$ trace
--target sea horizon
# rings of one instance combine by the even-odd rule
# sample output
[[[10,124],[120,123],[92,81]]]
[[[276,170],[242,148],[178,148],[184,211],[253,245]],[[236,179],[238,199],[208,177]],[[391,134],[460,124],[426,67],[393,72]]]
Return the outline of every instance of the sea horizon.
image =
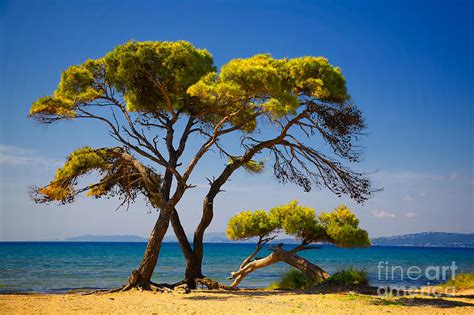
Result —
[[[372,243],[371,246],[392,246],[415,247],[432,247],[455,248],[474,248],[474,233],[449,232],[433,231],[425,231],[416,233],[400,234],[388,236],[379,236],[370,238]],[[0,242],[99,242],[144,243],[148,242],[148,236],[142,236],[134,234],[83,234],[81,235],[59,239],[21,240],[0,240]],[[256,237],[252,238],[240,240],[232,240],[227,238],[226,232],[209,232],[204,235],[203,243],[227,243],[232,244],[241,243],[256,244],[258,241]],[[299,244],[299,240],[283,234],[270,241],[270,243]],[[178,243],[176,238],[173,234],[169,234],[164,237],[163,243]],[[317,242],[314,244],[323,245],[332,245],[331,243]],[[192,235],[187,235],[192,244]]]
[[[26,241],[18,240],[8,240],[4,241],[0,241],[0,244],[5,243],[68,243],[101,243],[105,244],[112,243],[135,244],[133,243],[146,244],[148,241],[77,241],[55,240],[30,240]],[[433,245],[384,245],[374,244],[369,247],[392,247],[399,248],[397,247],[418,248],[431,248],[454,249],[473,249],[474,251],[474,246],[455,246]],[[203,241],[204,244],[236,244],[257,245],[257,242],[247,242],[243,241],[239,242],[231,241]],[[333,247],[337,248],[337,246],[332,244],[326,243],[315,243],[316,246]],[[163,241],[162,244],[180,244],[176,241]],[[295,242],[293,243],[283,243],[286,245],[294,245],[299,243]],[[278,242],[269,242],[270,245],[277,243]],[[193,242],[190,242],[190,245],[193,245]]]

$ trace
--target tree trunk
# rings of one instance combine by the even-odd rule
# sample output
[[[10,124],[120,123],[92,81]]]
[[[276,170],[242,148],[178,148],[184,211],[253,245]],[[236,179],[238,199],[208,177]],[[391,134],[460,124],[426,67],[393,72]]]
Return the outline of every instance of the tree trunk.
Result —
[[[241,269],[236,272],[232,272],[230,278],[235,279],[230,286],[233,287],[237,287],[242,280],[249,274],[254,271],[271,265],[280,261],[279,257],[272,252],[271,254],[263,258],[252,261],[248,263]]]
[[[144,255],[139,267],[138,270],[133,270],[131,275],[128,280],[128,284],[125,288],[133,287],[137,287],[148,290],[151,289],[151,278],[158,261],[158,259],[163,239],[168,229],[171,217],[175,209],[165,205],[165,203],[169,203],[170,191],[173,179],[172,173],[168,170],[166,170],[159,193],[156,192],[154,185],[150,185],[148,188],[149,198],[153,206],[160,210],[160,214],[150,235]],[[176,163],[174,158],[170,158],[170,164],[175,165]]]
[[[196,269],[201,275],[202,267],[202,263],[204,251],[203,242],[203,238],[205,231],[212,221],[213,217],[213,207],[215,198],[221,190],[222,187],[233,173],[236,170],[250,160],[255,154],[261,150],[260,145],[256,146],[258,147],[252,149],[250,153],[246,154],[247,156],[239,161],[227,165],[221,174],[211,184],[211,186],[206,196],[203,201],[203,208],[201,220],[194,233],[193,245],[196,262]]]
[[[273,251],[274,254],[277,255],[280,260],[290,265],[299,270],[317,282],[319,282],[328,278],[329,274],[325,272],[322,268],[310,262],[304,258],[293,253],[288,251],[286,251],[280,248],[274,248]]]
[[[242,280],[249,274],[254,271],[282,261],[294,267],[304,273],[309,277],[318,282],[326,279],[330,276],[323,269],[318,266],[313,264],[307,260],[291,252],[278,248],[273,248],[271,254],[263,258],[249,262],[242,268],[236,272],[232,272],[229,278],[234,280],[230,287],[237,287]]]
[[[203,241],[204,233],[207,228],[211,222],[213,217],[213,202],[214,196],[210,197],[211,196],[205,196],[203,203],[203,211],[201,220],[195,231],[194,236],[193,242],[195,258],[195,268],[198,273],[202,275],[202,263],[204,250]]]
[[[153,272],[157,263],[163,238],[168,228],[170,220],[170,212],[168,211],[161,210],[159,217],[150,235],[144,255],[138,270],[134,270],[129,278],[128,287],[139,287],[143,289],[150,289],[150,283]]]
[[[190,289],[196,289],[196,279],[203,277],[200,266],[197,261],[194,251],[191,246],[188,240],[180,221],[179,216],[176,210],[174,208],[171,218],[172,225],[180,247],[185,258],[186,264],[185,276],[185,280],[187,284]]]

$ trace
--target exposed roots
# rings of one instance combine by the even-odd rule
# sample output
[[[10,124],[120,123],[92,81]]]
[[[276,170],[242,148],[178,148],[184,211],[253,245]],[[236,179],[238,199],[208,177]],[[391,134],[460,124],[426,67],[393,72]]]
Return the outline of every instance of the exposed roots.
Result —
[[[83,295],[112,293],[128,291],[132,289],[136,289],[140,291],[150,291],[164,293],[169,293],[174,291],[187,294],[191,292],[186,280],[181,281],[173,284],[163,283],[155,283],[151,281],[141,281],[139,273],[135,270],[133,270],[131,275],[128,279],[128,283],[121,287],[108,290],[96,290],[85,293]],[[195,280],[196,284],[202,285],[206,287],[210,290],[238,290],[238,289],[227,285],[221,284],[219,282],[206,277],[201,278],[196,278]]]
[[[157,284],[151,281],[145,285],[133,285],[129,284],[129,283],[118,288],[114,288],[109,290],[95,290],[88,292],[82,294],[82,295],[101,294],[124,292],[134,289],[136,289],[141,292],[146,291],[150,291],[164,293],[170,293],[176,288],[182,285],[183,281],[175,284],[169,284],[165,283],[161,284]]]
[[[207,287],[210,290],[238,290],[238,288],[232,287],[227,285],[221,284],[218,282],[214,280],[204,277],[205,278],[200,278],[195,280],[197,284],[203,285]]]
[[[162,288],[175,289],[177,287],[182,285],[186,283],[186,281],[184,280],[181,281],[173,284],[164,283],[160,283],[158,284],[151,281],[150,280],[150,285],[157,288]]]
[[[181,281],[177,283],[173,284],[164,283],[158,284],[151,281],[141,279],[139,272],[134,269],[128,279],[128,283],[119,288],[115,288],[108,290],[96,290],[82,294],[87,295],[99,293],[110,293],[123,292],[128,291],[132,289],[136,289],[140,291],[149,291],[165,293],[172,292],[174,289],[179,287],[186,283],[185,281]],[[191,290],[184,288],[184,289],[187,294]]]

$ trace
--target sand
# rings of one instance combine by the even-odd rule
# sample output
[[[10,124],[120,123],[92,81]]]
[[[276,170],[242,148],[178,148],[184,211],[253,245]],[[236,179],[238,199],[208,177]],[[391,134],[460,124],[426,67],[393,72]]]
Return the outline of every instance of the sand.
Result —
[[[0,314],[132,314],[242,314],[246,313],[259,314],[376,314],[384,313],[401,314],[474,314],[474,291],[454,297],[444,298],[437,298],[428,296],[392,297],[383,297],[357,294],[353,293],[321,294],[309,294],[298,292],[290,292],[259,290],[230,292],[226,291],[194,291],[189,294],[182,294],[177,292],[165,293],[141,292],[134,290],[129,292],[102,294],[83,295],[77,294],[30,294],[0,295]]]

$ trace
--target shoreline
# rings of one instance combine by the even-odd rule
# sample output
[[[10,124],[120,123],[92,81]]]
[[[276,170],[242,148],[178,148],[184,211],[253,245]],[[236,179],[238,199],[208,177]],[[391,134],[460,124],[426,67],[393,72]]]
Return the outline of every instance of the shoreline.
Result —
[[[183,294],[176,291],[168,293],[142,292],[135,290],[118,293],[97,293],[86,295],[77,293],[59,294],[0,294],[0,313],[8,314],[13,313],[17,314],[38,313],[46,314],[57,313],[77,314],[81,313],[148,314],[156,313],[167,314],[193,313],[198,314],[230,313],[239,314],[251,312],[257,314],[322,314],[333,313],[376,314],[387,312],[398,314],[410,313],[451,314],[474,314],[473,290],[469,290],[458,296],[452,297],[437,297],[418,295],[414,295],[402,297],[367,295],[353,292],[331,293],[324,294],[299,291],[281,291],[258,289],[243,289],[236,291],[208,290],[195,290],[188,294]]]

